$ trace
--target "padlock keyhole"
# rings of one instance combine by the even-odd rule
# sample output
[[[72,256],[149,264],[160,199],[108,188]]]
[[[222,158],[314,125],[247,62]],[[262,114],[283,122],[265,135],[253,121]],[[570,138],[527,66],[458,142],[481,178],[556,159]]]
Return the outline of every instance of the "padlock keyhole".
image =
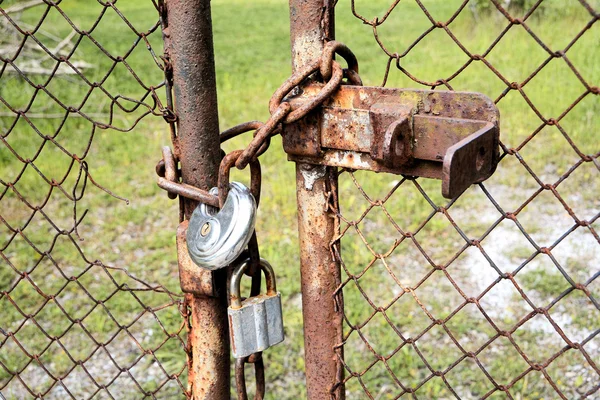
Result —
[[[211,231],[211,226],[210,222],[206,222],[202,227],[200,233],[202,237],[206,237]]]

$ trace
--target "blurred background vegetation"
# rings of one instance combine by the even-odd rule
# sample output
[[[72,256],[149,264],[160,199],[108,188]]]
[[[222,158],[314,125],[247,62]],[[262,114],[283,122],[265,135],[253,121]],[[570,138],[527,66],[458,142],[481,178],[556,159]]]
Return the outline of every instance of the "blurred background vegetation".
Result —
[[[179,291],[174,240],[178,206],[156,187],[154,168],[162,146],[171,143],[163,118],[149,115],[129,131],[142,109],[131,114],[116,110],[113,123],[125,131],[105,130],[74,114],[63,123],[64,109],[57,102],[80,109],[97,121],[108,122],[110,102],[104,92],[92,89],[67,69],[49,81],[47,73],[27,73],[27,81],[5,64],[0,76],[0,153],[2,258],[0,262],[0,387],[6,399],[30,397],[14,374],[17,370],[27,385],[41,392],[55,384],[47,398],[65,398],[65,393],[10,337],[10,332],[55,375],[69,371],[78,359],[86,359],[95,347],[88,334],[64,315],[79,319],[98,342],[106,341],[124,324],[142,346],[155,348],[181,325],[181,316],[174,306],[135,321],[145,308],[127,292],[114,291],[120,284],[137,285],[119,267],[143,281]],[[578,216],[598,232],[600,207],[598,169],[591,161],[572,169],[580,159],[557,126],[544,126],[519,92],[511,89],[482,62],[474,62],[449,82],[453,89],[482,92],[498,102],[501,115],[501,139],[506,148],[518,150],[518,156],[504,156],[496,174],[481,187],[474,186],[452,204],[441,197],[439,181],[401,181],[401,177],[360,172],[342,175],[340,193],[342,211],[348,220],[357,220],[369,205],[355,182],[373,199],[382,199],[400,183],[384,207],[403,232],[416,232],[421,247],[438,265],[452,264],[448,271],[466,296],[480,296],[504,272],[518,272],[515,278],[537,307],[545,307],[571,287],[554,260],[578,283],[592,282],[588,290],[599,299],[598,265],[600,245],[590,229],[580,227],[564,237],[575,224],[556,197],[547,190],[537,194],[541,183],[555,183],[568,174],[557,190]],[[369,319],[373,309],[358,290],[359,285],[376,306],[389,307],[388,316],[405,337],[413,337],[432,322],[409,295],[389,304],[401,289],[391,273],[405,286],[414,286],[433,269],[417,247],[405,240],[387,259],[387,265],[377,264],[344,290],[348,321],[361,325],[361,335],[350,334],[345,349],[349,368],[364,375],[348,380],[348,398],[366,398],[364,387],[376,399],[395,399],[400,389],[381,361],[365,371],[374,359],[365,343],[389,358],[388,365],[406,387],[415,387],[430,371],[409,345],[394,353],[402,341],[380,313]],[[524,83],[523,92],[545,118],[557,118],[575,101],[577,105],[560,120],[572,143],[585,154],[598,156],[598,95],[584,95],[586,88],[562,58],[552,58],[521,25],[512,25],[486,0],[474,0],[447,27],[471,54],[480,54],[510,82]],[[267,120],[269,96],[291,74],[288,3],[282,0],[216,0],[212,2],[220,123],[223,129],[248,120]],[[263,256],[274,266],[283,300],[287,342],[265,352],[268,399],[305,398],[302,322],[293,163],[288,162],[277,137],[263,158],[263,192],[257,230]],[[528,17],[527,25],[551,52],[563,50],[588,26],[586,33],[568,48],[567,57],[588,84],[597,87],[600,81],[600,29],[588,10],[578,1],[546,0]],[[41,204],[50,185],[22,160],[35,158],[35,168],[58,181],[68,172],[73,159],[62,150],[81,156],[93,138],[85,159],[93,180],[129,202],[120,201],[90,183],[77,207],[77,219],[88,209],[77,236],[61,234],[39,212],[30,221],[31,211],[6,184],[21,176],[14,188],[32,204]],[[162,73],[141,41],[123,62],[114,63],[91,39],[84,37],[72,56],[89,82],[101,82],[106,92],[137,100],[145,94],[137,79],[148,85],[160,85]],[[478,358],[497,383],[506,385],[529,367],[505,337],[480,350],[497,332],[472,303],[455,314],[446,325],[467,351],[480,352]],[[93,38],[113,56],[124,56],[138,37],[114,10],[92,0],[63,0],[59,6],[79,29],[92,30]],[[401,66],[420,79],[432,82],[450,77],[469,59],[443,29],[434,29],[401,59]],[[178,339],[168,339],[153,356],[145,356],[125,333],[107,348],[146,390],[154,390],[167,376],[156,364],[157,359],[169,374],[181,369],[186,360]],[[365,85],[381,85],[388,60],[373,38],[372,29],[354,17],[348,0],[340,0],[336,7],[336,37],[356,52]],[[581,291],[573,291],[548,310],[554,321],[573,341],[581,342],[597,367],[600,362],[599,310]],[[391,52],[403,53],[432,25],[416,1],[402,0],[379,30],[380,39]],[[568,398],[577,398],[598,385],[599,375],[579,351],[568,351],[552,362],[546,372]],[[480,298],[481,306],[501,329],[508,329],[532,310],[512,284],[503,279]],[[534,362],[544,362],[566,345],[547,318],[538,315],[514,332],[514,339]],[[439,270],[415,291],[435,318],[446,318],[465,300]],[[84,366],[99,382],[110,383],[110,394],[116,398],[142,398],[137,385],[99,350]],[[18,15],[20,25],[34,27],[43,17],[42,32],[35,37],[52,48],[74,31],[58,10],[44,6],[31,8]],[[439,325],[419,338],[419,350],[434,368],[444,370],[463,355]],[[494,388],[473,360],[466,359],[448,373],[447,381],[463,399],[478,398]],[[381,208],[376,208],[357,226],[372,248],[383,253],[402,237]],[[342,239],[343,259],[350,274],[359,274],[375,257],[352,228]],[[146,31],[158,20],[150,0],[121,0],[115,5],[137,30]],[[531,372],[509,389],[514,399],[557,398],[543,373]],[[74,220],[72,202],[55,190],[45,209],[59,229],[70,229]],[[86,398],[98,390],[78,365],[63,382],[77,398]],[[421,1],[435,21],[447,21],[463,2],[458,0]],[[23,68],[53,68],[29,38],[32,47],[15,59],[14,65]],[[370,20],[385,13],[392,1],[355,1],[355,11]],[[439,377],[418,388],[418,398],[450,398],[454,397]],[[1,15],[3,58],[18,54],[9,44],[24,37]],[[425,88],[393,67],[386,86]],[[468,245],[443,214],[436,211],[432,204],[448,211],[467,238],[480,240],[485,253]],[[534,1],[516,0],[502,2],[514,17],[524,17]],[[172,300],[164,294],[141,293],[142,304],[157,307]],[[72,241],[76,240],[87,260],[98,260],[114,269],[111,277],[84,259]],[[518,216],[519,225],[503,218],[499,210],[512,213],[532,197]],[[147,37],[155,53],[162,54],[160,30]],[[76,167],[67,176],[64,186],[79,192]],[[156,397],[174,398],[180,391],[172,381]],[[226,144],[227,151],[243,147],[249,139],[245,136]],[[551,247],[553,258],[543,254],[522,234],[521,227],[539,247]],[[40,332],[39,325],[57,337],[68,331],[59,344]],[[26,272],[44,293],[56,296],[46,299],[21,273]],[[248,182],[245,172],[234,172],[232,179]],[[11,110],[28,110],[29,123]],[[32,249],[32,245],[52,255],[52,261]],[[4,0],[0,5],[5,9],[20,2]],[[503,33],[502,39],[488,53],[486,49]],[[600,1],[586,1],[598,13]],[[14,233],[8,226],[24,230],[26,237]],[[95,303],[102,300],[112,317]],[[54,144],[43,137],[57,133]],[[488,398],[504,398],[502,391]],[[45,86],[53,98],[36,86]],[[71,275],[77,278],[63,287]]]

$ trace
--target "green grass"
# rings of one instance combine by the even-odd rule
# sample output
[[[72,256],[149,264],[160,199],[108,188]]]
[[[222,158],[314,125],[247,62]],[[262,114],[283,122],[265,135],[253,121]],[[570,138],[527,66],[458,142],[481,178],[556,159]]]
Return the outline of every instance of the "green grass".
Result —
[[[155,312],[164,328],[143,308],[172,302],[168,295],[135,292],[141,302],[115,285],[141,286],[119,270],[109,270],[116,285],[101,267],[86,262],[99,259],[106,265],[125,269],[139,279],[178,292],[174,236],[177,223],[177,205],[154,185],[154,164],[160,156],[160,146],[169,144],[168,129],[160,117],[147,116],[130,132],[96,129],[86,160],[93,180],[129,201],[128,205],[88,183],[84,198],[77,204],[77,219],[90,210],[78,230],[81,238],[58,235],[54,227],[38,213],[23,234],[42,251],[51,251],[52,260],[40,256],[20,235],[1,253],[6,257],[0,262],[0,286],[22,310],[20,314],[5,295],[0,300],[3,331],[12,331],[30,314],[52,336],[61,336],[71,324],[65,314],[78,319],[99,343],[107,342],[121,325],[135,323],[108,348],[122,366],[129,366],[142,356],[135,340],[145,349],[157,349],[155,356],[170,374],[182,368],[185,356],[178,339],[164,340],[179,329],[180,317],[175,306]],[[441,270],[419,284],[432,267],[408,238],[386,260],[387,266],[378,261],[357,280],[360,287],[403,335],[416,335],[433,323],[416,301],[420,299],[433,318],[446,319],[464,300],[448,280],[449,275],[468,296],[479,296],[483,289],[472,280],[473,268],[494,270],[476,248],[458,253],[466,243],[444,215],[435,212],[412,181],[404,181],[383,208],[375,207],[357,227],[376,253],[386,253],[402,235],[392,227],[386,212],[404,232],[417,232],[415,238],[436,265],[444,265],[459,253],[445,275]],[[250,120],[267,120],[269,96],[290,73],[289,14],[286,1],[212,1],[220,122],[222,129]],[[265,352],[268,399],[305,398],[302,322],[293,163],[287,162],[277,137],[263,159],[263,193],[257,228],[262,254],[275,268],[284,308],[287,342]],[[516,148],[524,161],[545,183],[553,183],[579,159],[556,127],[544,127],[529,143],[525,139],[543,123],[514,89],[499,100],[502,140],[507,148]],[[365,324],[374,311],[352,281],[344,289],[347,316],[379,354],[388,356],[387,366],[404,385],[413,387],[430,374],[413,345],[404,345],[380,311]],[[528,366],[504,337],[485,349],[483,344],[498,334],[474,305],[468,304],[448,320],[445,327],[467,351],[477,352],[481,363],[499,384],[507,384]],[[545,118],[556,118],[586,90],[561,58],[555,58],[521,89]],[[469,59],[442,29],[436,29],[401,59],[401,65],[420,79],[431,82],[447,78]],[[549,57],[521,26],[515,25],[485,58],[510,82],[522,82]],[[373,39],[371,28],[353,17],[347,0],[337,5],[336,37],[356,52],[365,85],[381,84],[387,58]],[[542,16],[532,15],[527,24],[554,51],[562,50],[592,17],[576,2],[547,1]],[[486,187],[505,211],[513,211],[539,187],[515,157],[505,157]],[[351,371],[364,372],[361,381],[375,398],[395,398],[400,391],[382,361],[365,371],[374,358],[357,332],[352,332],[344,349]],[[431,25],[415,2],[403,0],[379,30],[380,39],[391,52],[401,52]],[[538,255],[516,275],[516,280],[541,308],[570,285],[545,255]],[[551,245],[559,236],[547,226],[570,227],[573,223],[552,195],[537,197],[519,216],[519,221],[540,245]],[[448,211],[468,238],[480,238],[500,215],[478,187],[471,188]],[[480,14],[478,24],[467,8],[448,27],[472,54],[483,54],[508,23],[497,15]],[[598,153],[598,96],[588,95],[559,122],[583,154]],[[598,169],[586,162],[557,188],[581,219],[591,218],[598,209]],[[550,365],[548,372],[569,399],[590,389],[597,375],[579,353],[570,350]],[[598,330],[598,312],[586,297],[574,291],[550,311],[569,334]],[[14,336],[56,374],[74,367],[64,350],[29,321]],[[45,135],[55,135],[61,120],[32,118],[31,126],[22,119],[5,140],[23,158],[33,158]],[[434,370],[444,370],[463,355],[441,326],[434,326],[417,341],[417,347]],[[590,86],[600,83],[598,56],[600,33],[597,22],[566,54]],[[516,330],[514,339],[530,356],[549,357],[564,346],[547,320]],[[455,90],[478,91],[498,100],[507,85],[479,60],[448,82]],[[137,36],[109,9],[92,34],[112,55],[124,55]],[[446,375],[449,383],[464,398],[479,398],[493,387],[473,360],[466,359]],[[594,249],[567,250],[578,246],[567,241],[552,252],[580,284],[594,273]],[[82,118],[68,118],[55,140],[71,154],[84,155],[93,125]],[[505,246],[493,253],[498,238],[491,236],[481,242],[501,271],[512,271],[535,251],[522,237],[514,250]],[[342,241],[343,260],[351,274],[360,274],[375,258],[352,227]],[[83,72],[90,82],[101,82],[113,64],[88,38],[83,40],[73,58],[94,64]],[[36,89],[19,77],[5,73],[1,77],[0,96],[15,109],[27,107]],[[68,170],[71,158],[49,141],[34,163],[45,176],[60,179]],[[89,89],[73,76],[55,78],[45,87],[63,103],[79,107]],[[160,83],[162,75],[142,42],[126,61],[147,86]],[[102,84],[108,92],[138,99],[145,92],[121,63]],[[347,174],[341,177],[340,197],[345,218],[356,220],[369,205]],[[81,29],[90,29],[102,8],[100,3],[64,0],[59,6]],[[553,391],[540,373],[530,373],[509,390],[515,398],[554,398]],[[146,0],[132,0],[116,4],[140,31],[151,28],[156,18],[153,6]],[[0,386],[29,360],[10,338],[0,349]],[[355,178],[371,199],[382,199],[401,177],[357,172]],[[45,210],[60,230],[73,226],[72,201],[55,189]],[[23,227],[32,212],[9,190],[1,201],[0,215],[13,227]],[[50,186],[29,166],[15,188],[34,204],[41,202]],[[491,316],[503,330],[531,311],[513,287],[503,311]],[[85,359],[95,346],[77,323],[60,342],[75,359]],[[152,390],[165,378],[149,355],[131,370],[145,390]],[[0,179],[11,182],[24,165],[4,146],[0,146]],[[440,377],[434,377],[416,391],[418,398],[451,398],[451,394]],[[461,1],[432,0],[424,3],[435,20],[447,20]],[[43,29],[64,38],[72,29],[55,9],[46,18]],[[85,113],[104,114],[111,101],[95,89],[83,107]],[[27,113],[59,113],[63,110],[41,92]],[[357,11],[369,19],[383,15],[388,2],[357,2]],[[416,181],[438,207],[446,204],[437,181]],[[425,88],[392,67],[387,86]],[[23,376],[42,392],[50,383],[32,363]],[[144,110],[132,114],[117,112],[115,125],[126,130]],[[18,272],[26,271],[44,294],[58,293],[55,299],[44,299],[26,279],[17,283]],[[357,378],[347,381],[348,398],[362,398],[363,388]],[[15,378],[4,391],[6,398],[19,398],[24,393]],[[140,393],[125,374],[113,386]],[[40,8],[23,13],[22,21],[32,24],[40,18]],[[490,294],[480,299],[486,312],[499,311]],[[159,31],[148,38],[157,55],[162,53]],[[244,147],[248,136],[226,144],[226,151]],[[63,187],[73,190],[78,170],[71,170]],[[0,128],[5,136],[14,118],[0,116]],[[156,397],[168,398],[178,391],[172,384]],[[402,290],[396,281],[415,290],[394,300]],[[232,178],[247,182],[247,172],[234,171]],[[585,348],[597,358],[597,339]],[[119,373],[107,359],[107,377]],[[7,240],[12,234],[1,224],[2,239]],[[74,391],[85,397],[92,384]],[[34,84],[45,84],[43,76],[31,76]],[[11,111],[0,103],[1,115]],[[503,233],[516,232],[511,224]],[[53,390],[55,399],[65,394]],[[85,261],[74,244],[81,246]]]

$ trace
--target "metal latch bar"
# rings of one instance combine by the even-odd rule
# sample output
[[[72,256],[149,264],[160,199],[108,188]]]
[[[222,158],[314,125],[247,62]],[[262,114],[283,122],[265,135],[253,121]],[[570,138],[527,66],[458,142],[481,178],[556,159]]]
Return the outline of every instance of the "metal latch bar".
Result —
[[[499,159],[499,115],[495,104],[487,97],[478,93],[349,86],[342,86],[328,101],[301,120],[284,126],[283,137],[284,148],[290,160],[325,165],[439,179],[442,179],[442,194],[448,198],[454,198],[467,189],[469,185],[486,180],[494,171]],[[288,100],[293,107],[320,90],[321,84],[312,84],[305,87],[302,93]]]

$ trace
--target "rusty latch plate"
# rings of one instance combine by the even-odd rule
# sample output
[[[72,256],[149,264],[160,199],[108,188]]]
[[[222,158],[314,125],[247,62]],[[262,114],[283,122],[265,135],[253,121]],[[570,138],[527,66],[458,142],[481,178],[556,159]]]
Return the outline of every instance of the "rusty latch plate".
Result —
[[[430,178],[442,179],[442,196],[449,198],[456,197],[471,185],[487,179],[495,171],[499,158],[499,113],[494,103],[484,95],[477,93],[348,86],[343,86],[324,105],[299,121],[284,127],[283,143],[290,160],[301,162]],[[318,92],[321,84],[312,84],[305,87],[302,93],[289,100],[293,107]]]

